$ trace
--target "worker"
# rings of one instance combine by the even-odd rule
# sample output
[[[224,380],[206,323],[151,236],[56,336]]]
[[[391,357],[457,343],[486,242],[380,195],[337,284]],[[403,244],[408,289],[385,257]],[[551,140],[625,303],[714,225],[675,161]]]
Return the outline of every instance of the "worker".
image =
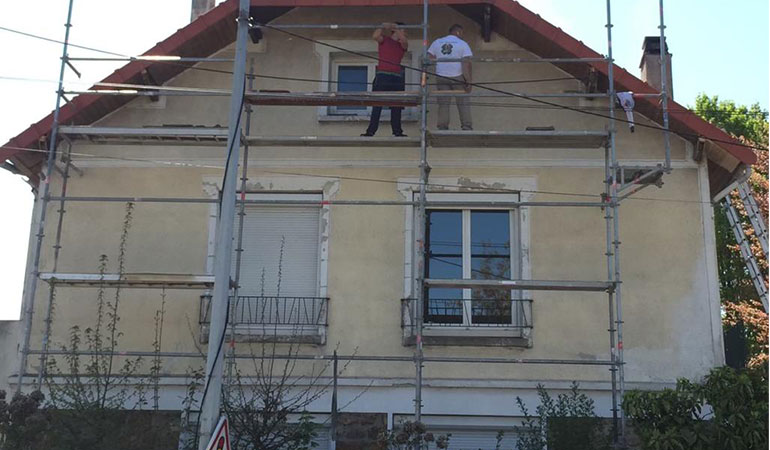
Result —
[[[469,45],[462,39],[463,33],[463,26],[454,23],[449,29],[449,34],[434,41],[428,49],[428,56],[436,62],[436,83],[438,91],[456,91],[463,90],[469,94],[472,89],[472,74],[471,59],[473,55]],[[472,120],[469,100],[468,96],[455,96],[460,119],[462,130],[472,130]],[[438,96],[438,110],[437,129],[442,130],[447,130],[449,126],[449,106],[452,97]],[[442,62],[442,59],[448,59],[453,60]]]
[[[404,71],[401,62],[403,57],[408,48],[408,40],[404,29],[399,27],[403,23],[397,22],[395,23],[385,23],[373,33],[372,39],[378,42],[378,63],[376,67],[376,73],[372,85],[372,91],[405,91]],[[392,134],[397,137],[405,137],[401,124],[402,108],[390,106]],[[361,136],[373,137],[378,129],[382,108],[376,105],[372,110],[368,128]]]

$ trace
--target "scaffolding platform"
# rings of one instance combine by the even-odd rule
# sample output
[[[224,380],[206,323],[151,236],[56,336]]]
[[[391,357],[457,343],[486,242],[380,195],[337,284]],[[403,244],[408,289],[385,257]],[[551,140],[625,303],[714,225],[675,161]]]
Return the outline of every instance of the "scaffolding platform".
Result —
[[[41,280],[61,286],[80,287],[87,287],[102,286],[108,288],[160,288],[185,289],[209,289],[213,287],[214,281],[214,275],[198,275],[163,273],[126,273],[122,274],[112,273],[101,274],[89,273],[60,273],[45,272],[38,275]]]
[[[604,146],[609,136],[608,132],[602,131],[515,131],[511,132],[495,131],[481,131],[465,130],[461,131],[447,130],[429,131],[428,141],[432,147],[484,147],[507,148],[599,148]]]
[[[420,137],[394,137],[386,136],[378,137],[374,136],[370,137],[354,136],[349,137],[331,136],[247,136],[245,139],[248,144],[254,146],[276,146],[299,147],[407,147],[418,148],[420,145]]]
[[[299,93],[286,91],[249,91],[244,94],[246,103],[255,105],[292,106],[370,106],[393,107],[414,107],[419,105],[421,98],[420,93],[416,91],[406,92],[312,92]]]
[[[133,128],[74,126],[61,126],[58,133],[72,140],[83,140],[98,144],[132,145],[130,144],[149,145],[159,144],[170,145],[199,145],[226,144],[228,136],[228,129],[215,127],[155,127]]]
[[[533,290],[556,291],[576,291],[599,292],[613,292],[615,283],[608,281],[582,281],[560,280],[495,280],[473,279],[425,279],[424,283],[427,287],[436,288],[464,288],[468,289],[475,288],[496,288],[510,290]]]
[[[426,132],[429,146],[440,148],[477,147],[500,148],[584,148],[591,149],[603,147],[608,140],[608,133],[604,131],[516,131],[512,132],[463,130],[436,130]],[[223,128],[211,127],[164,127],[130,128],[75,126],[61,126],[60,133],[72,140],[82,140],[101,145],[177,145],[208,146],[226,143],[228,130]],[[420,137],[407,137],[375,136],[371,137],[353,136],[322,136],[316,135],[294,136],[272,136],[252,135],[243,137],[244,142],[252,146],[319,147],[420,147]]]

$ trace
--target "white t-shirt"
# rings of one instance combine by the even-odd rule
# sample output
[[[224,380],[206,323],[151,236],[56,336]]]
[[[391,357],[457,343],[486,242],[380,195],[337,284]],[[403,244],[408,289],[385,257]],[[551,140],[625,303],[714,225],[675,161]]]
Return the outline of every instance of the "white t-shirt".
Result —
[[[434,41],[428,49],[428,53],[436,57],[437,61],[436,68],[436,73],[441,76],[450,77],[456,77],[462,75],[462,62],[440,62],[442,58],[447,59],[457,59],[461,58],[472,57],[473,55],[468,44],[457,36],[451,34]]]

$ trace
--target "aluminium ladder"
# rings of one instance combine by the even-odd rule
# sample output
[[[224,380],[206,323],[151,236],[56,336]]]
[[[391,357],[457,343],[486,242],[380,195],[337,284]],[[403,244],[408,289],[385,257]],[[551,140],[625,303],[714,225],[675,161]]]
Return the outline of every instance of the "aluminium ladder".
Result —
[[[768,290],[764,276],[750,247],[750,242],[743,229],[743,224],[733,201],[728,194],[725,198],[725,208],[728,220],[745,263],[751,279],[766,312],[768,311]],[[754,231],[766,259],[768,252],[767,233],[766,228],[748,184],[744,181],[738,185],[738,192]]]

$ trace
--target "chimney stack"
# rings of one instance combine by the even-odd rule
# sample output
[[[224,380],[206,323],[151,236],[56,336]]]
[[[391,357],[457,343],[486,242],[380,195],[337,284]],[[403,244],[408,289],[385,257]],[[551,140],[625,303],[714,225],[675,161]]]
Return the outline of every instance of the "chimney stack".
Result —
[[[641,79],[656,89],[661,90],[662,86],[661,79],[661,66],[660,53],[661,45],[659,36],[646,36],[642,47],[643,53],[640,64],[641,74]],[[666,91],[669,99],[673,99],[672,69],[671,56],[666,43],[665,48],[666,67],[667,71],[666,78]]]
[[[201,15],[214,8],[215,4],[215,0],[192,0],[191,17],[190,22],[194,21],[196,19]]]

